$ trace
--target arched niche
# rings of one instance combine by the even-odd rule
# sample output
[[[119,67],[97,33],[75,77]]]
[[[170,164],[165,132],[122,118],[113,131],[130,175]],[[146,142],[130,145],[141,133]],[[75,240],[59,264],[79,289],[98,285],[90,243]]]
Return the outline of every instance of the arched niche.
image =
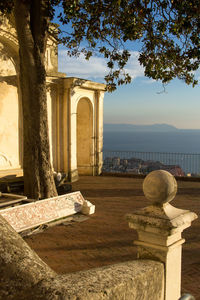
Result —
[[[93,139],[93,108],[91,103],[89,99],[87,98],[81,98],[78,103],[77,108],[77,166],[79,175],[84,174],[93,175],[94,156],[93,154],[94,150]]]

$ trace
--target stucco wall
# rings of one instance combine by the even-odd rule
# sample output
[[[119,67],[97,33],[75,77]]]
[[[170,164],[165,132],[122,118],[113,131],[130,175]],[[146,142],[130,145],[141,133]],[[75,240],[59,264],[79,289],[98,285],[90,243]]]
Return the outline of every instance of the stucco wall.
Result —
[[[19,147],[18,143],[19,137],[19,130],[18,109],[19,111],[18,103],[18,99],[17,88],[13,86],[9,85],[5,82],[0,82],[0,125],[1,123],[0,130],[0,169],[6,169],[11,167],[15,168],[19,167]],[[7,161],[2,157],[6,157]]]
[[[69,109],[68,113],[69,119],[69,128],[71,133],[69,139],[69,153],[71,166],[71,180],[73,181],[77,179],[78,172],[80,174],[97,175],[101,173],[102,159],[103,137],[103,102],[105,85],[73,77],[64,79],[65,88],[68,90],[68,97]],[[92,137],[87,139],[90,145],[86,151],[84,144],[81,150],[81,141],[83,131],[78,129],[77,125],[79,121],[79,117],[82,113],[82,117],[84,127],[90,128],[88,135]],[[83,109],[77,110],[79,105],[79,101],[82,101],[82,99],[88,99],[90,106],[90,110],[89,114],[87,113],[88,107],[84,113]],[[81,151],[83,155],[83,160],[81,161],[79,155],[82,155],[77,151]],[[88,159],[88,155],[90,155],[90,159]],[[79,160],[81,163],[77,163]]]
[[[0,44],[0,77],[5,76],[17,75],[16,74],[16,72],[15,67],[13,63],[12,58],[8,55],[6,47],[1,43]],[[2,81],[2,78],[1,79]]]
[[[51,162],[54,170],[58,172],[66,172],[70,181],[78,180],[78,167],[80,174],[85,174],[96,175],[101,173],[103,138],[103,98],[105,85],[73,77],[69,78],[65,78],[65,74],[58,73],[57,54],[57,46],[54,37],[49,37],[47,45],[46,59],[47,81],[47,94],[48,118]],[[17,36],[14,28],[7,19],[0,16],[1,23],[0,40],[0,141],[0,176],[11,174],[16,174],[17,170],[22,172],[23,142],[23,135],[22,112],[20,93],[18,87],[19,61]],[[77,110],[79,99],[87,98],[90,103],[90,112],[86,106],[79,110],[79,115],[82,115],[80,123],[77,117]],[[54,28],[56,33],[56,26],[52,25]],[[77,123],[82,125],[77,127]]]
[[[17,84],[16,81],[17,81],[16,74],[15,66],[11,57],[6,52],[4,45],[0,43],[0,170],[4,169],[17,168],[20,166],[20,160],[19,145],[18,140],[20,143],[20,133],[19,112],[19,108]]]
[[[89,99],[85,98],[81,98],[78,103],[77,108],[77,130],[76,134],[77,142],[77,166],[79,174],[82,174],[93,175],[94,155],[94,146],[93,139],[94,135],[93,122],[93,109],[92,104]]]

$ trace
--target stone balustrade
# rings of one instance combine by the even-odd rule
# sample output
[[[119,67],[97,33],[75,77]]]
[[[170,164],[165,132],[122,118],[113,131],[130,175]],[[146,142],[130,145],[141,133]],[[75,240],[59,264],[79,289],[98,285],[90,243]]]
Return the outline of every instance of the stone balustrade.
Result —
[[[180,298],[181,278],[181,265],[182,245],[185,241],[181,236],[182,231],[186,228],[190,226],[192,221],[197,218],[196,214],[187,210],[183,210],[174,207],[168,202],[172,201],[176,194],[177,190],[177,183],[174,177],[169,172],[162,170],[158,170],[150,173],[145,179],[143,183],[143,189],[145,197],[151,202],[151,205],[137,211],[132,214],[127,215],[129,226],[137,231],[138,235],[138,240],[133,242],[138,246],[138,259],[149,259],[163,262],[165,265],[165,300],[176,300]]]
[[[197,216],[187,210],[177,209],[168,203],[175,197],[177,189],[177,185],[173,176],[165,171],[154,171],[147,176],[144,181],[143,188],[146,198],[150,200],[152,204],[131,214],[127,215],[130,227],[137,230],[138,234],[138,240],[134,242],[138,247],[138,258],[137,260],[85,271],[70,274],[58,275],[47,266],[8,223],[0,214],[0,272],[1,276],[0,285],[0,299],[11,300],[9,299],[50,300],[58,299],[83,300],[132,300],[178,300],[180,296],[181,270],[181,249],[184,241],[181,236],[182,231],[189,226]]]

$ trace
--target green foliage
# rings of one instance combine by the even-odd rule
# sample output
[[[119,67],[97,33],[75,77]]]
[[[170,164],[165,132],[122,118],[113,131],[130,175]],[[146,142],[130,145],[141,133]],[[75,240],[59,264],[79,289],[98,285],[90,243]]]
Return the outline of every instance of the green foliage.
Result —
[[[124,70],[130,56],[130,51],[134,51],[134,48],[127,50],[127,42],[139,41],[141,45],[139,61],[144,68],[146,76],[166,83],[176,77],[194,86],[198,83],[193,73],[198,69],[200,62],[200,1],[192,0],[81,0],[56,0],[42,1],[40,2],[45,3],[48,16],[52,19],[56,16],[57,7],[60,11],[57,17],[62,25],[62,28],[67,28],[59,31],[59,42],[64,44],[67,47],[69,55],[77,56],[82,52],[87,60],[96,52],[107,60],[107,65],[110,71],[105,78],[108,90],[111,91],[115,89],[117,85],[126,84],[130,82],[131,78]],[[7,13],[12,10],[14,1],[0,1],[0,12]],[[25,0],[32,2],[40,0]]]
[[[84,0],[71,0],[69,1],[61,1],[63,6],[63,13],[60,14],[60,21],[64,24],[71,25],[72,30],[69,34],[60,39],[68,48],[70,54],[75,55],[81,52],[85,53],[86,58],[90,57],[96,50],[107,60],[107,65],[110,70],[109,74],[105,78],[108,90],[111,91],[115,89],[117,85],[126,84],[130,82],[132,78],[123,70],[131,54],[126,50],[127,42],[134,41],[139,41],[142,45],[140,50],[139,61],[144,68],[145,75],[156,80],[161,80],[164,84],[177,77],[185,82],[194,86],[198,83],[193,73],[198,69],[200,62],[200,2],[195,0],[190,1],[186,0],[123,0],[119,1],[97,0],[92,1]],[[82,43],[87,44],[87,46],[81,48]]]
[[[159,0],[149,2],[149,7],[151,3],[151,10],[148,11],[145,28],[142,40],[143,45],[139,60],[145,69],[145,75],[157,80],[161,80],[164,84],[176,77],[183,80],[188,84],[196,85],[197,81],[194,77],[194,72],[198,69],[200,61],[199,49],[200,43],[199,35],[200,33],[200,5],[199,1],[172,1],[157,1]]]
[[[14,6],[14,0],[5,0],[7,1],[3,0],[0,0],[0,12],[4,14],[9,14],[12,10]]]

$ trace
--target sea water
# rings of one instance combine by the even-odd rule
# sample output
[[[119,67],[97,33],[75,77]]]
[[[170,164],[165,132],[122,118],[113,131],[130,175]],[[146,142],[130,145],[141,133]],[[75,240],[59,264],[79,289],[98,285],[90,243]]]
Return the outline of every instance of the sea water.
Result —
[[[105,153],[106,150],[115,151],[123,151],[146,152],[150,152],[155,153],[154,160],[162,161],[163,163],[170,164],[176,164],[181,166],[186,173],[200,173],[200,131],[179,130],[175,132],[110,132],[104,131],[104,145],[103,149]],[[142,154],[138,154],[137,157],[143,159],[146,157]],[[169,153],[175,153],[170,157]],[[187,154],[197,154],[195,155],[185,155]],[[159,153],[167,153],[164,155]]]

